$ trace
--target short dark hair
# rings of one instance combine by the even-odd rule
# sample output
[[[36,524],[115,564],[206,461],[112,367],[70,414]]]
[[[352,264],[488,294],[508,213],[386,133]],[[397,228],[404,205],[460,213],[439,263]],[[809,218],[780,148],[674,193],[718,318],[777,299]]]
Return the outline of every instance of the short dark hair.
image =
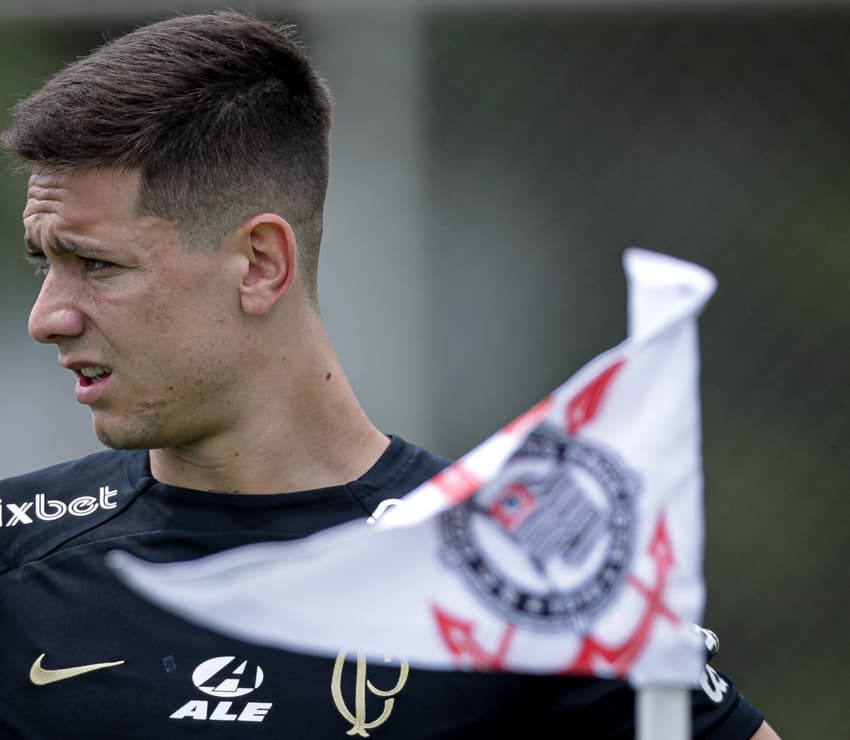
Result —
[[[309,295],[314,300],[323,208],[329,173],[329,138],[332,103],[328,88],[287,26],[230,11],[175,17],[147,25],[107,43],[59,72],[28,98],[15,105],[12,126],[2,135],[5,148],[31,165],[62,170],[108,167],[140,172],[139,212],[173,220],[190,245],[217,245],[223,236],[258,212],[276,211],[291,223],[299,241],[299,268]]]

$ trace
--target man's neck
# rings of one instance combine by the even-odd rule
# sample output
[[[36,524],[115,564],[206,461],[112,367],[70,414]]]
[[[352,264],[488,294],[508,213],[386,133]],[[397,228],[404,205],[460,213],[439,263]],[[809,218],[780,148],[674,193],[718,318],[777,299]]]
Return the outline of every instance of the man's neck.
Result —
[[[317,317],[312,329],[290,346],[285,371],[269,362],[265,372],[261,356],[253,363],[256,375],[244,383],[245,395],[232,405],[239,410],[232,423],[216,435],[185,446],[150,450],[151,474],[161,482],[197,490],[250,493],[276,493],[309,490],[347,483],[364,475],[387,448],[389,441],[371,422],[362,409],[330,345],[320,321]],[[275,362],[280,363],[279,353],[275,353]]]
[[[273,443],[269,439],[242,449],[230,445],[216,453],[191,449],[159,449],[150,451],[151,472],[156,480],[181,487],[207,491],[233,493],[281,493],[316,489],[345,484],[362,476],[373,466],[389,445],[389,439],[370,424],[361,430],[350,428],[343,434],[290,437],[280,437]]]

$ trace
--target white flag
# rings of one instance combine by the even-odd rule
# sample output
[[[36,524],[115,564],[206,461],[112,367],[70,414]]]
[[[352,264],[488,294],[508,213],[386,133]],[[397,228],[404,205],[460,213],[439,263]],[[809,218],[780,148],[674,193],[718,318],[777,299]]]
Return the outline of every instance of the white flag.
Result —
[[[334,656],[344,649],[375,657],[394,656],[425,667],[628,677],[634,685],[697,685],[704,662],[702,640],[691,627],[702,617],[702,484],[696,317],[715,289],[714,277],[699,266],[632,248],[624,257],[629,286],[629,338],[594,360],[544,400],[387,511],[375,525],[355,521],[298,541],[249,545],[191,562],[154,565],[117,551],[109,559],[128,584],[163,607],[210,628],[247,641]]]

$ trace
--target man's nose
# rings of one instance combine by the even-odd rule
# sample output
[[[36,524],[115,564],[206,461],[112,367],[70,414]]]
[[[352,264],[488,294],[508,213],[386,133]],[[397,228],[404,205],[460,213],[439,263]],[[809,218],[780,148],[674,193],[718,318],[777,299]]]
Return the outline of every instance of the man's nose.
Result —
[[[29,334],[37,341],[43,343],[55,343],[63,338],[80,336],[85,328],[85,317],[76,304],[69,286],[58,272],[52,271],[45,278],[38,296],[31,310],[28,323]]]

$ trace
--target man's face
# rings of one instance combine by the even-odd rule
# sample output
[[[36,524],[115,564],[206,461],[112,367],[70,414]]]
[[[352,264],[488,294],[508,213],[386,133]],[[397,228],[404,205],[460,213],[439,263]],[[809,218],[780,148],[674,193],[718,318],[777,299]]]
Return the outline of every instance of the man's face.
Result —
[[[39,342],[57,344],[60,364],[75,373],[77,401],[90,406],[97,435],[104,444],[118,448],[154,448],[188,446],[226,430],[238,412],[240,312],[234,281],[238,284],[238,262],[227,249],[186,251],[176,226],[169,221],[135,213],[138,175],[105,169],[58,173],[37,172],[30,177],[24,220],[27,246],[45,279],[28,321],[30,334]]]

